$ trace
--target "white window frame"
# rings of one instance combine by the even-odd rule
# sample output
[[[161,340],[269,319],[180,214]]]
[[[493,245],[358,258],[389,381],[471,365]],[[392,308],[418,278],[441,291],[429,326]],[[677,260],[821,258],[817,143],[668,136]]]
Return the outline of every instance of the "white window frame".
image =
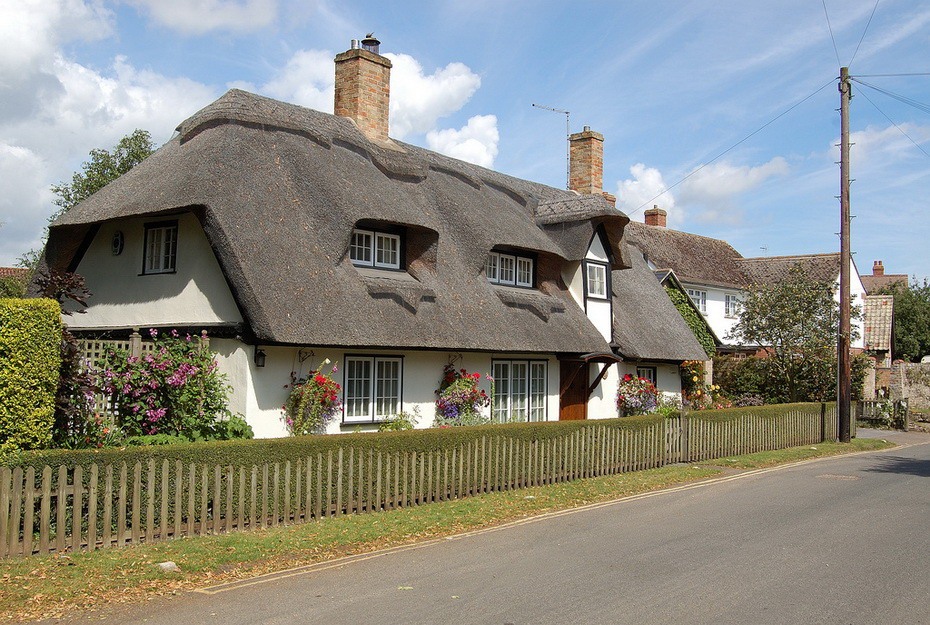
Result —
[[[692,289],[686,289],[686,290],[689,297],[694,303],[702,314],[706,314],[707,310],[706,306],[707,292],[706,290]]]
[[[490,252],[485,264],[486,277],[490,283],[527,288],[533,288],[535,273],[535,261],[532,257],[494,252]]]
[[[729,294],[725,294],[725,317],[730,318],[736,318],[738,315],[738,309],[739,299],[737,295]]]
[[[585,261],[585,277],[586,293],[588,298],[608,300],[609,296],[608,277],[609,273],[607,265],[604,263],[589,261]]]
[[[403,384],[403,356],[382,356],[346,355],[344,359],[343,400],[343,422],[348,424],[367,423],[379,423],[387,420],[401,411]],[[367,376],[363,378],[349,378],[356,364],[367,364]],[[380,378],[383,372],[379,367],[392,365],[396,367],[396,377]],[[350,395],[354,389],[355,379],[364,382],[366,392]],[[396,392],[388,395],[383,387],[384,383],[392,384]],[[355,406],[360,403],[365,407],[364,411],[353,412]]]
[[[358,229],[353,229],[349,253],[351,261],[354,265],[388,269],[401,269],[400,259],[401,255],[401,239],[399,235],[374,230]],[[386,261],[383,257],[386,250],[390,253],[391,259]],[[390,249],[386,245],[389,241],[392,245]],[[364,250],[365,254],[359,254]]]
[[[491,419],[496,422],[527,421],[546,421],[548,404],[548,360],[493,359],[491,368],[494,383],[491,401]]]
[[[144,228],[144,247],[143,274],[163,274],[176,272],[178,225],[177,221],[146,224]]]
[[[653,385],[657,385],[657,367],[653,366],[637,366],[636,370],[636,374],[637,378],[644,378],[650,381]]]

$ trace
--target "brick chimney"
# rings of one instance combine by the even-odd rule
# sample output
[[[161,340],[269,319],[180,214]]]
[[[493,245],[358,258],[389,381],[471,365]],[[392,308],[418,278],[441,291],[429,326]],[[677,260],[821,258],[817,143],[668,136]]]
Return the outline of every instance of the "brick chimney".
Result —
[[[877,260],[873,262],[872,276],[883,276],[884,272],[883,261]]]
[[[391,62],[379,54],[380,42],[370,34],[360,43],[353,39],[351,48],[335,57],[335,87],[334,110],[335,114],[353,119],[365,136],[372,141],[385,143],[388,139]]]
[[[604,137],[599,133],[593,131],[586,125],[583,131],[569,135],[570,147],[569,188],[582,194],[603,194],[603,147]]]
[[[662,227],[663,228],[667,227],[667,212],[656,205],[651,209],[649,209],[644,212],[645,221],[646,225]]]

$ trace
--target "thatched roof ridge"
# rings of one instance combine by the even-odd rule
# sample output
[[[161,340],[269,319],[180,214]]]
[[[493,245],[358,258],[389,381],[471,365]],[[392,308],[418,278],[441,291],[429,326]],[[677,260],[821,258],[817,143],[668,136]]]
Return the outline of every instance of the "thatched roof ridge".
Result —
[[[180,124],[177,135],[130,172],[65,214],[52,225],[47,263],[59,266],[72,265],[82,252],[79,241],[104,220],[193,212],[199,219],[255,340],[283,344],[564,353],[605,352],[609,347],[561,283],[560,270],[566,260],[580,260],[598,226],[605,228],[618,265],[624,261],[619,239],[627,218],[603,201],[505,175],[400,142],[372,144],[350,120],[234,90]],[[351,264],[347,251],[352,228],[358,224],[405,228],[411,260],[404,275],[366,274]],[[537,259],[538,291],[511,293],[487,282],[482,272],[486,256],[494,248],[531,252]],[[631,321],[637,329],[650,317],[646,314]],[[546,224],[537,223],[542,205]]]

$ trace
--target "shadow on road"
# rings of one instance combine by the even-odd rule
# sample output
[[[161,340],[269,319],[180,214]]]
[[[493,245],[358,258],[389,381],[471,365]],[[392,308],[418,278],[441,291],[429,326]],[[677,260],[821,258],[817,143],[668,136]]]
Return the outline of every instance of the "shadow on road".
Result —
[[[930,477],[930,461],[926,460],[897,456],[885,456],[880,459],[876,459],[876,465],[863,470],[870,472],[892,473],[912,475],[922,477]]]

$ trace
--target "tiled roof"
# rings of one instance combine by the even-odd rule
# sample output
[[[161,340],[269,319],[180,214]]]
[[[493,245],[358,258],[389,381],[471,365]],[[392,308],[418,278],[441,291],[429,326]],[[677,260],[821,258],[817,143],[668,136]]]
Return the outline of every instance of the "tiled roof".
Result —
[[[868,350],[890,351],[892,342],[893,314],[893,295],[868,295],[865,297],[863,314],[864,320],[864,347]]]
[[[905,274],[886,274],[884,275],[864,275],[860,276],[864,288],[868,294],[872,294],[902,282],[905,287],[908,283],[908,276]]]
[[[24,280],[28,278],[29,270],[25,268],[13,267],[0,267],[0,278],[18,278]]]
[[[748,283],[760,284],[774,284],[785,279],[793,267],[800,265],[803,269],[808,278],[821,282],[833,283],[839,274],[840,266],[840,257],[839,253],[747,258],[738,260]]]

